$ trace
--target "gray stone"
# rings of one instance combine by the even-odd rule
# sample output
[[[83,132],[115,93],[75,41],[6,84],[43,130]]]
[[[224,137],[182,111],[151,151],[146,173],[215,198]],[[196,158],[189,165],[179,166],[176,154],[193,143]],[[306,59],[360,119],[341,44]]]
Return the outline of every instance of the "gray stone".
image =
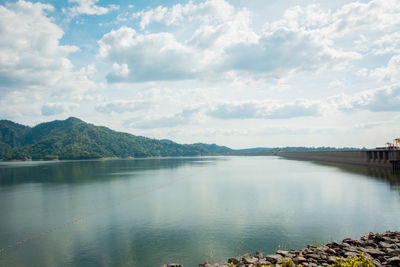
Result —
[[[243,260],[244,263],[249,264],[254,264],[258,262],[258,258],[252,257],[254,258],[251,258],[245,257]]]
[[[266,260],[271,262],[272,264],[279,263],[280,263],[283,258],[282,256],[277,254],[272,254],[274,255],[269,255],[265,256],[265,258]]]
[[[387,243],[382,241],[380,243],[379,241],[379,246],[383,248],[393,248],[391,249],[396,248],[396,245]]]
[[[240,257],[239,258],[239,259],[250,258],[251,258],[251,253],[248,253],[244,254]]]
[[[255,257],[259,259],[262,259],[264,257],[262,252],[258,251],[257,250],[254,254],[254,258]]]
[[[336,256],[329,256],[328,259],[328,263],[332,264],[337,258]]]
[[[277,249],[276,254],[282,255],[280,256],[286,257],[290,254],[288,253],[290,252],[282,250],[278,250]]]
[[[296,256],[298,257],[295,257],[293,261],[296,263],[301,263],[307,261],[307,259],[301,256]]]
[[[393,249],[389,248],[387,249],[386,250],[387,254],[391,256],[400,255],[400,249]]]
[[[231,263],[236,264],[240,262],[240,260],[236,258],[233,257],[228,259],[228,263]]]
[[[391,258],[390,257],[387,261],[387,264],[394,266],[400,266],[400,257],[396,256]]]
[[[273,264],[269,261],[262,259],[260,259],[258,263],[260,265],[270,265]]]
[[[376,257],[380,256],[384,256],[385,254],[385,253],[377,249],[368,249],[364,251],[369,254],[375,258]]]
[[[309,258],[317,260],[321,259],[321,256],[317,254],[307,254],[305,257],[309,259],[311,259]]]

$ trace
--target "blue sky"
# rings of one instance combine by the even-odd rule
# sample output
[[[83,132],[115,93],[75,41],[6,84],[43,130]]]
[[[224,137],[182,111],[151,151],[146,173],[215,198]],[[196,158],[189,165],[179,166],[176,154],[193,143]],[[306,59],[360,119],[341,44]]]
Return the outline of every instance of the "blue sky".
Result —
[[[74,116],[91,123],[134,134],[157,138],[167,138],[182,143],[208,142],[238,148],[261,146],[350,146],[369,147],[380,146],[400,135],[400,4],[398,0],[351,1],[243,1],[212,0],[198,1],[136,1],[71,0],[67,1],[0,1],[0,118],[12,120],[27,125]]]

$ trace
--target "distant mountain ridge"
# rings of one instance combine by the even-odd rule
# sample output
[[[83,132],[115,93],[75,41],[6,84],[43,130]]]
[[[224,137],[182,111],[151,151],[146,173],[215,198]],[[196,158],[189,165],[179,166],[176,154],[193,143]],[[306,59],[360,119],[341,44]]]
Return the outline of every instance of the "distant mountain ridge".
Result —
[[[219,146],[215,144],[206,144],[202,143],[188,144],[180,144],[168,139],[163,139],[159,140],[115,131],[103,126],[97,126],[83,121],[77,118],[71,117],[65,120],[57,120],[49,122],[41,123],[33,127],[26,126],[7,120],[0,120],[0,160],[40,160],[63,159],[91,159],[108,157],[127,158],[131,157],[136,158],[152,157],[185,156],[228,155],[245,155],[249,156],[266,155],[273,155],[280,151],[321,151],[344,150],[356,150],[360,148],[309,147],[287,147],[281,148],[277,147],[273,148],[261,147],[241,149],[235,150],[225,146]]]
[[[121,132],[114,131],[106,127],[93,125],[85,122],[77,118],[71,117],[65,120],[56,120],[39,124],[34,127],[30,127],[18,124],[11,121],[5,120],[0,120],[0,160],[19,160],[64,159],[86,159],[108,157],[119,157],[123,158],[130,157],[138,158],[149,157],[215,155],[220,151],[228,152],[233,151],[226,147],[222,147],[215,145],[200,144],[185,145],[176,143],[170,140],[158,140]]]

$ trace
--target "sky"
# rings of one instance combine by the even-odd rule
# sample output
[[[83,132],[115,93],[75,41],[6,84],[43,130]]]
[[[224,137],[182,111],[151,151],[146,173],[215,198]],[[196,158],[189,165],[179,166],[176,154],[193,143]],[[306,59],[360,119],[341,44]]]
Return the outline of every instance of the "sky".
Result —
[[[0,1],[0,118],[31,126],[44,122],[64,119],[73,116],[90,123],[137,135],[160,139],[169,139],[181,143],[215,143],[233,148],[303,146],[370,147],[382,146],[400,135],[400,0],[344,1],[233,0],[155,1],[58,0],[28,1]]]

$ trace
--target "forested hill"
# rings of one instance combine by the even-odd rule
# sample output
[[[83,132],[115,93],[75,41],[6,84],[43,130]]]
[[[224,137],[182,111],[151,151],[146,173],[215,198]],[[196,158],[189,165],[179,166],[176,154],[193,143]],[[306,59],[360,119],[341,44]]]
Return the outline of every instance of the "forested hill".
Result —
[[[188,156],[211,155],[221,154],[221,152],[228,153],[232,151],[231,149],[214,145],[200,144],[185,145],[179,144],[169,140],[158,140],[115,131],[105,127],[89,124],[79,119],[72,117],[62,121],[58,120],[40,124],[34,127],[25,126],[6,120],[0,120],[0,160],[27,160],[31,159],[35,160],[44,159],[83,159],[107,157],[133,157],[138,158],[160,156]]]

